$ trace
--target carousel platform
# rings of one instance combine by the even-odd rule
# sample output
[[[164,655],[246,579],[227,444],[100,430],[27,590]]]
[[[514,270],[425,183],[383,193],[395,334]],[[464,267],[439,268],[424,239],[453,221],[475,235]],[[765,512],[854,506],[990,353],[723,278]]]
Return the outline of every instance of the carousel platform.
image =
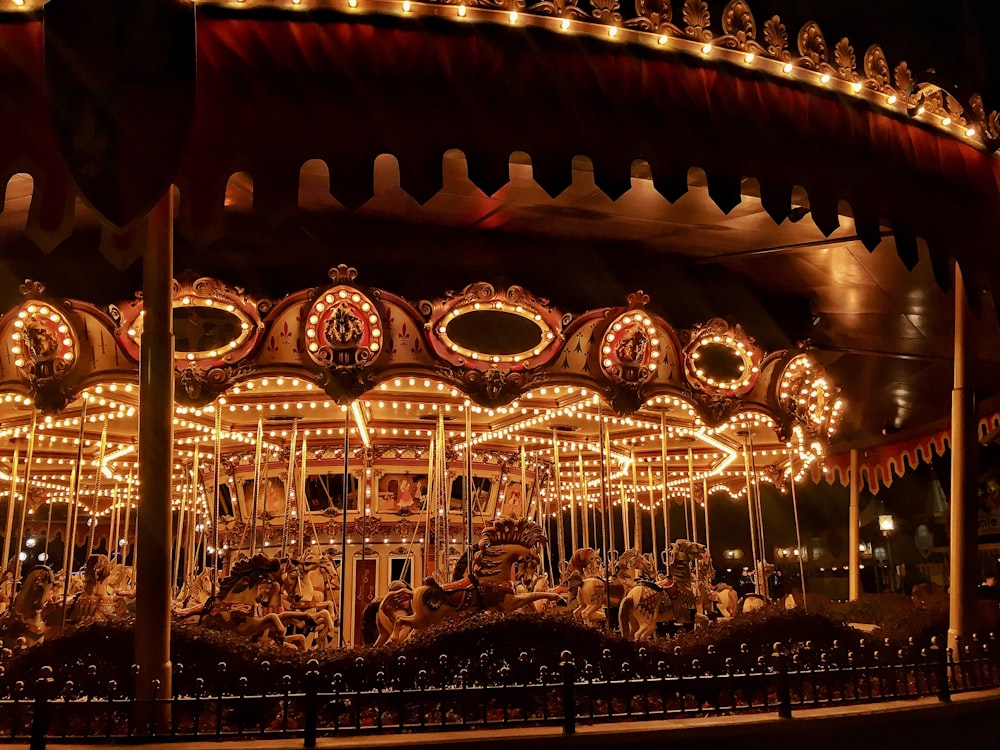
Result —
[[[953,695],[948,704],[930,698],[841,707],[798,710],[788,720],[771,714],[593,725],[578,724],[575,734],[566,734],[559,728],[546,727],[417,733],[375,736],[319,737],[316,747],[343,750],[358,748],[392,750],[417,747],[442,747],[451,750],[499,750],[516,744],[521,750],[604,747],[637,748],[681,745],[712,746],[716,743],[737,743],[741,750],[772,748],[792,738],[815,750],[840,749],[863,738],[866,747],[872,750],[899,748],[918,741],[922,746],[961,742],[973,747],[992,747],[996,740],[996,716],[1000,706],[1000,689]],[[210,740],[168,743],[177,750],[193,750],[209,746],[220,749],[246,747],[248,738],[238,740],[214,742]],[[300,738],[252,741],[254,750],[292,750],[304,747]],[[66,750],[91,750],[104,746],[91,743],[78,745],[51,743]],[[163,747],[164,743],[130,744],[138,750]]]

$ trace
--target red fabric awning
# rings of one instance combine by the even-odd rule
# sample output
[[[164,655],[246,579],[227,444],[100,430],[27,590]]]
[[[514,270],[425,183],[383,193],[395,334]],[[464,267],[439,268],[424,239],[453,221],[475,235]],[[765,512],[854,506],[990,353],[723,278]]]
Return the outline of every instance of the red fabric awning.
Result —
[[[614,198],[628,188],[632,160],[647,160],[658,188],[671,200],[685,192],[689,167],[705,169],[712,198],[725,210],[739,202],[741,177],[757,178],[765,207],[777,221],[787,215],[793,185],[806,188],[815,223],[827,233],[837,226],[838,200],[850,203],[860,235],[871,248],[878,242],[880,221],[892,226],[901,257],[910,264],[916,260],[915,237],[927,240],[940,282],[947,283],[947,256],[958,258],[979,285],[1000,281],[994,239],[1000,232],[1000,167],[996,160],[958,140],[869,107],[863,101],[676,54],[548,33],[544,30],[389,18],[255,19],[199,10],[196,108],[193,132],[175,179],[182,189],[181,231],[195,241],[208,242],[220,230],[226,181],[241,170],[253,175],[255,207],[276,222],[289,215],[296,204],[299,168],[307,159],[324,159],[330,167],[332,195],[350,207],[372,195],[372,160],[383,152],[399,159],[402,187],[423,202],[441,186],[441,155],[456,148],[466,154],[472,181],[490,194],[507,181],[509,154],[523,150],[531,156],[535,179],[553,195],[569,183],[571,157],[581,154],[593,159],[597,184]],[[71,226],[73,192],[56,150],[45,101],[41,23],[30,17],[0,26],[0,117],[6,132],[0,143],[0,177],[26,171],[34,177],[36,190],[28,232],[45,249],[57,245]]]

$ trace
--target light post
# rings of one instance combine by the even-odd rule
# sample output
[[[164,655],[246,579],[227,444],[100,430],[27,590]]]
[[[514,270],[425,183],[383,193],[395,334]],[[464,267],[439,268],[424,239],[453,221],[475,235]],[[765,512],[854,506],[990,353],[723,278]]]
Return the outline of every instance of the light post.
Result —
[[[891,540],[890,536],[894,529],[894,524],[892,514],[879,515],[879,528],[886,540],[887,554],[889,566],[888,583],[891,591],[896,592],[896,585],[895,574],[891,550]]]

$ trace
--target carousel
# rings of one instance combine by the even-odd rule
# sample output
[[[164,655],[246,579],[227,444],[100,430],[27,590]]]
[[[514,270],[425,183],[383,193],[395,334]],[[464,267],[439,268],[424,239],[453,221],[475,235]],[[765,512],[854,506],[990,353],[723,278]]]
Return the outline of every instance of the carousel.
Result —
[[[983,410],[1000,411],[1000,334],[996,313],[1000,119],[981,99],[889,55],[888,47],[825,35],[818,22],[754,13],[750,3],[478,0],[205,0],[0,0],[0,174],[6,187],[0,222],[0,483],[8,607],[17,581],[33,618],[43,592],[59,611],[28,630],[135,612],[139,697],[170,697],[170,618],[196,614],[303,647],[360,644],[368,605],[383,601],[381,635],[397,639],[428,620],[417,604],[480,595],[450,584],[463,564],[470,578],[514,578],[529,591],[494,590],[498,607],[565,602],[574,580],[602,580],[608,606],[613,574],[711,580],[714,503],[740,503],[756,593],[767,600],[766,572],[775,552],[760,500],[773,484],[795,505],[797,480],[848,477],[851,586],[858,581],[858,479],[869,453],[895,433],[950,430],[952,635],[968,631],[961,602],[972,593],[974,460]],[[574,613],[596,620],[579,584]],[[400,605],[399,590],[412,592],[413,615]]]
[[[174,612],[193,615],[238,561],[258,554],[301,561],[333,618],[324,643],[361,644],[362,610],[397,584],[410,588],[430,575],[447,584],[457,563],[499,519],[530,519],[548,539],[536,566],[552,588],[565,579],[570,560],[591,549],[611,568],[627,555],[645,559],[626,568],[667,569],[676,539],[711,545],[709,498],[724,496],[745,503],[755,571],[767,562],[759,487],[768,482],[787,492],[822,458],[844,408],[836,388],[806,349],[763,351],[742,327],[716,318],[682,331],[647,309],[648,296],[637,290],[622,305],[573,314],[517,286],[499,289],[482,282],[441,298],[411,302],[390,291],[362,285],[354,268],[333,268],[323,284],[269,301],[212,278],[188,278],[174,283],[175,394],[172,490]],[[86,301],[51,298],[39,282],[22,287],[25,300],[0,320],[7,361],[2,367],[4,476],[10,498],[4,536],[8,569],[19,579],[24,561],[51,564],[54,545],[65,597],[80,591],[86,563],[95,554],[108,556],[116,595],[128,597],[136,585],[136,505],[141,494],[136,465],[139,354],[145,317],[141,297],[100,308]]]

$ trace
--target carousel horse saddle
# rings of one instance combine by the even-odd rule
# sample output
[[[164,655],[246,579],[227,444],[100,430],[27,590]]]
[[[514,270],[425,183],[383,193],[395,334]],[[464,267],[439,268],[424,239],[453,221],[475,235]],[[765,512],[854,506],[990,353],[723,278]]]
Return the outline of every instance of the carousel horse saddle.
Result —
[[[673,580],[669,579],[658,582],[648,579],[641,579],[637,582],[643,586],[667,595],[672,600],[677,599],[680,594],[679,587]]]
[[[422,599],[428,609],[435,611],[446,605],[456,609],[463,609],[472,606],[475,598],[478,594],[477,582],[472,579],[466,578],[442,585],[430,576],[424,580],[425,588]]]

